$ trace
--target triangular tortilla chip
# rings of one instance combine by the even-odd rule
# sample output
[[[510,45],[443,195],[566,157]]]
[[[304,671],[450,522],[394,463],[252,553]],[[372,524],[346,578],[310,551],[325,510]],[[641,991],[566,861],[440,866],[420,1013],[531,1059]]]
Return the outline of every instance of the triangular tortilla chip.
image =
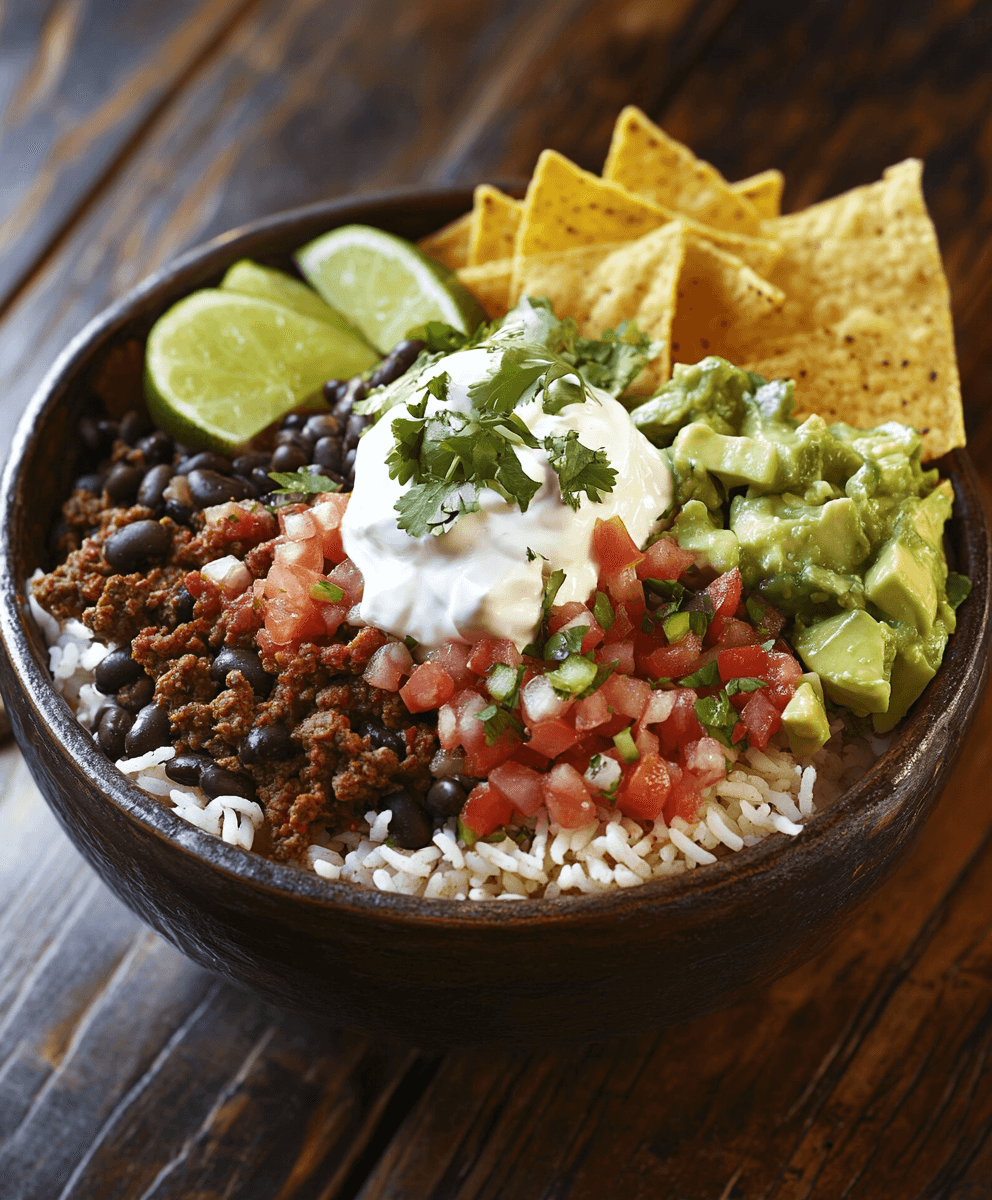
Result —
[[[755,328],[755,339],[743,364],[765,376],[795,378],[798,409],[867,428],[891,419],[913,425],[922,433],[925,459],[935,458],[966,442],[948,293],[936,236],[922,197],[920,161],[911,159],[885,170],[883,179],[774,222],[785,252],[771,279],[788,295],[781,310]]]
[[[767,320],[774,311],[782,306],[786,296],[781,290],[759,276],[737,257],[690,233],[687,237],[685,255],[678,283],[676,310],[671,332],[671,357],[673,362],[694,363],[711,354],[720,355],[736,363],[753,343],[755,323]]]
[[[453,270],[468,265],[468,251],[472,214],[466,213],[434,233],[419,240],[416,245],[432,259]]]
[[[507,257],[476,265],[472,265],[459,269],[457,273],[459,280],[476,296],[490,320],[506,315],[509,307],[509,293],[513,267],[513,257]]]
[[[673,211],[638,198],[620,187],[583,170],[556,151],[544,150],[540,156],[526,196],[515,248],[516,258],[563,250],[578,246],[633,240],[677,217]],[[687,227],[700,236],[709,238],[738,256],[764,276],[776,262],[781,252],[774,240],[721,231],[686,221]],[[519,282],[515,274],[511,297],[520,294]]]
[[[684,252],[686,226],[678,221],[667,224],[634,241],[577,247],[563,252],[530,256],[519,261],[519,294],[549,298],[557,315],[573,317],[584,337],[599,338],[607,327],[614,329],[623,321],[636,321],[638,328],[663,344],[664,350],[636,379],[631,391],[648,394],[668,378],[670,367],[668,348],[671,323],[675,309],[675,294]]]
[[[748,198],[735,192],[715,168],[695,156],[690,149],[668,135],[635,106],[626,106],[617,119],[603,173],[604,178],[651,202],[687,215],[699,223],[750,236],[760,234],[760,216]]]
[[[468,265],[473,266],[512,256],[523,207],[522,203],[489,184],[483,184],[475,188],[468,248]]]
[[[752,176],[730,185],[734,192],[748,199],[763,219],[771,219],[780,216],[782,194],[784,185],[784,175],[778,170],[773,168]]]

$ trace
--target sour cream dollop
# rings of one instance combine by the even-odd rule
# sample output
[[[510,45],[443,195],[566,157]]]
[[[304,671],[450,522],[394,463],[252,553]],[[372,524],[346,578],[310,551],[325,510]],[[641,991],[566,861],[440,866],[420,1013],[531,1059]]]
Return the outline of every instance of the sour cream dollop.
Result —
[[[532,640],[540,615],[545,579],[555,569],[565,570],[565,580],[555,602],[586,601],[596,586],[599,568],[591,553],[595,521],[620,515],[633,540],[642,546],[672,499],[671,471],[656,448],[635,428],[623,406],[606,392],[589,387],[589,400],[568,405],[556,414],[545,414],[539,397],[515,410],[538,439],[576,429],[581,443],[591,449],[604,449],[617,476],[613,491],[594,503],[583,494],[577,512],[562,501],[557,476],[543,449],[517,448],[523,471],[542,484],[525,513],[490,488],[480,491],[481,511],[463,516],[448,533],[414,538],[398,527],[395,504],[407,487],[390,478],[385,461],[393,446],[392,421],[410,415],[405,404],[392,408],[360,439],[355,464],[355,487],[341,526],[344,550],[365,576],[361,620],[401,637],[412,636],[423,648],[434,648],[451,639],[471,643],[486,635],[512,640],[519,650]],[[468,410],[468,386],[492,373],[491,351],[476,349],[451,354],[422,376],[422,383],[445,371],[450,376],[446,407]],[[442,407],[441,401],[431,400],[428,413]]]

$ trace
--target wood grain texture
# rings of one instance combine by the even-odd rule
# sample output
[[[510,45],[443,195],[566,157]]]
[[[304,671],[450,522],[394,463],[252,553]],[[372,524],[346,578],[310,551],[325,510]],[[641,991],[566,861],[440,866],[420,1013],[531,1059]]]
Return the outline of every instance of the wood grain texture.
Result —
[[[6,166],[0,200],[0,310],[76,211],[100,186],[159,107],[167,101],[219,36],[247,5],[247,0],[184,0],[157,6],[141,0],[15,0],[0,7],[0,162]]]

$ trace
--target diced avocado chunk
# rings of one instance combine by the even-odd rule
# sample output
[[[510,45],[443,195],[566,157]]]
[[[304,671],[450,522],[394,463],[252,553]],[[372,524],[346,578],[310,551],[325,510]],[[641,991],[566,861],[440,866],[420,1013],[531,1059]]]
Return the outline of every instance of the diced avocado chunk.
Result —
[[[751,394],[763,381],[723,359],[710,356],[695,364],[676,364],[671,380],[653,397],[631,411],[631,421],[657,446],[668,446],[681,427],[693,421],[702,421],[722,434],[738,433],[746,412],[744,397]]]
[[[887,712],[873,715],[873,725],[877,733],[888,732],[902,718],[936,673],[936,668],[927,661],[923,645],[917,642],[899,649],[893,664],[890,678],[891,694]]]
[[[796,648],[806,665],[820,676],[825,692],[831,699],[860,713],[885,713],[889,706],[890,694],[890,675],[896,647],[892,633],[884,623],[877,621],[863,610],[857,609],[841,613],[809,626],[796,638]]]
[[[941,549],[944,523],[951,517],[953,502],[953,489],[949,480],[944,480],[926,497],[922,499],[910,518],[911,525],[917,534],[929,545],[937,550]]]
[[[696,554],[698,563],[702,566],[708,566],[720,574],[731,570],[739,564],[739,550],[738,539],[732,531],[720,528],[704,504],[698,500],[692,500],[684,505],[671,530],[680,546]]]
[[[855,503],[848,496],[815,506],[805,504],[797,497],[787,496],[734,497],[730,511],[730,527],[737,536],[741,549],[741,567],[746,586],[754,587],[761,578],[778,574],[796,574],[809,564],[842,574],[852,574],[870,553],[869,543],[864,533]]]
[[[698,461],[709,471],[717,475],[725,485],[732,487],[753,484],[765,488],[773,488],[781,475],[778,451],[774,443],[758,438],[725,436],[716,432],[707,424],[695,422],[681,429],[672,448],[676,455],[684,455],[691,461]]]
[[[916,552],[902,537],[896,536],[887,542],[865,577],[865,594],[887,616],[912,626],[925,636],[932,630],[938,603],[938,584],[932,564],[928,560],[934,555],[918,553],[924,547],[918,547]]]
[[[800,678],[800,684],[807,684],[812,687],[820,702],[825,707],[825,700],[822,682],[819,676],[816,672],[804,672]]]
[[[801,682],[782,714],[782,722],[788,737],[791,751],[798,758],[809,757],[824,745],[830,736],[829,723],[823,701],[810,682]]]

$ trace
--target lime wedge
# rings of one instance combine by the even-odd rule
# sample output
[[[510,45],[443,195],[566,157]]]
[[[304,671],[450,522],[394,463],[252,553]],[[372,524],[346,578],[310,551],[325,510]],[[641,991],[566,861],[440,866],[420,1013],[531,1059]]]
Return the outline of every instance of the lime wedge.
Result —
[[[372,227],[349,224],[321,236],[298,251],[295,258],[303,275],[328,303],[342,312],[385,354],[412,328],[432,320],[445,322],[464,332],[471,332],[485,315],[472,294],[460,283],[454,273],[426,257],[411,243]]]
[[[150,414],[159,426],[185,444],[228,452],[248,442],[257,432],[314,396],[328,379],[349,377],[370,368],[379,358],[363,341],[335,327],[266,300],[217,289],[203,289],[178,302],[155,323],[148,338],[145,366],[145,388]]]
[[[271,301],[302,315],[332,325],[364,342],[364,336],[356,326],[319,296],[311,287],[281,271],[263,266],[248,259],[242,259],[229,269],[220,285],[222,289]]]

